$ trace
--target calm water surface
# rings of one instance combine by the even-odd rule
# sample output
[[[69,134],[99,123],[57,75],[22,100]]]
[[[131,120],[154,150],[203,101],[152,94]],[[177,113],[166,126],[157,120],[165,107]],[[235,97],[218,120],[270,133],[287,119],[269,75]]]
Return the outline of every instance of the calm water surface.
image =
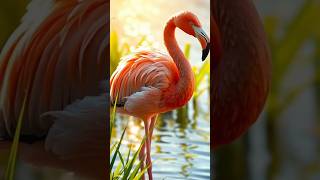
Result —
[[[162,115],[157,121],[152,141],[152,146],[153,174],[156,179],[210,179],[210,134],[209,136],[210,128],[209,115],[208,111],[199,110],[199,115],[195,117],[189,113],[189,118],[183,118],[179,119],[176,111]],[[120,152],[127,152],[128,148],[131,147],[137,149],[144,135],[144,129],[143,122],[137,119],[128,117],[126,116],[118,115],[116,124],[117,128],[113,134],[115,140],[121,137],[121,133],[126,126],[128,127],[127,132],[123,143],[126,144]],[[192,108],[192,104],[191,102],[187,108]]]

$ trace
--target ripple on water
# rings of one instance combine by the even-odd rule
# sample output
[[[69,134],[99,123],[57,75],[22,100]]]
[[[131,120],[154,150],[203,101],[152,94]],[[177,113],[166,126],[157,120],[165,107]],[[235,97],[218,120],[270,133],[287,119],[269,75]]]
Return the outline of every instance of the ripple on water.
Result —
[[[154,132],[151,151],[152,151],[153,171],[154,179],[185,179],[206,180],[210,179],[210,140],[205,136],[209,136],[209,128],[201,127],[204,125],[208,125],[208,123],[201,123],[194,129],[188,126],[186,129],[177,129],[177,124],[175,121],[168,123],[172,119],[162,119],[161,121],[166,122],[164,126],[155,129]],[[142,137],[144,129],[140,125],[136,137]],[[117,126],[122,128],[121,124],[128,120],[121,121],[117,121]],[[125,136],[125,142],[135,142]],[[121,132],[121,128],[116,129]],[[117,133],[117,137],[122,134]],[[208,134],[204,136],[198,134]]]

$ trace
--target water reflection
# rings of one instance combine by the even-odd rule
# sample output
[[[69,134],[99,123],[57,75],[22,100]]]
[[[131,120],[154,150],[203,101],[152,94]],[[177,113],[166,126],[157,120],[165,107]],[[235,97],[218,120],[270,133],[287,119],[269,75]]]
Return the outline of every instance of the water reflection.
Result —
[[[179,119],[178,112],[177,111],[169,113],[163,115],[158,118],[152,141],[152,148],[153,172],[155,179],[209,179],[210,175],[210,150],[209,146],[210,138],[209,128],[210,124],[209,119],[209,114],[200,114],[195,118],[188,117],[184,119]],[[123,143],[128,145],[124,148],[122,148],[122,152],[126,152],[132,145],[137,146],[140,142],[144,134],[144,128],[139,119],[126,118],[126,116],[117,116],[116,129],[117,133],[114,134],[113,140],[119,138],[123,129],[128,125],[128,132],[134,132],[134,136],[129,133],[125,138]],[[193,107],[191,102],[188,107],[189,108]]]

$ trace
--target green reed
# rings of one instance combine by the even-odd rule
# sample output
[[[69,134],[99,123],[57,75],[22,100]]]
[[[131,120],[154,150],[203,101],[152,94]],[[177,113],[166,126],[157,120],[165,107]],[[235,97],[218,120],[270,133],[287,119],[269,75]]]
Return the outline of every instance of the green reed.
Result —
[[[110,179],[125,179],[136,180],[140,179],[142,175],[146,172],[147,168],[146,166],[141,172],[139,170],[141,163],[137,158],[138,155],[145,140],[145,137],[142,141],[137,151],[133,153],[131,147],[126,154],[126,157],[120,150],[122,145],[122,142],[126,131],[126,127],[122,133],[120,139],[111,145],[110,152],[110,168],[111,170],[110,175]],[[116,68],[121,58],[131,52],[129,44],[125,43],[120,44],[117,32],[113,31],[112,30],[110,38],[110,69],[111,75]],[[209,89],[209,84],[205,83],[205,77],[209,77],[210,69],[210,65],[209,60],[206,60],[200,68],[194,67],[192,68],[195,74],[196,84],[195,94],[193,100],[195,108],[196,107],[198,97]],[[188,120],[187,113],[188,115],[188,108],[189,107],[185,106],[177,110],[177,118],[181,123],[186,125]],[[111,137],[112,131],[115,125],[115,119],[116,106],[114,106],[111,114],[110,129],[110,139]],[[184,48],[184,53],[187,59],[191,58],[190,57],[190,53],[191,45],[187,43]],[[141,40],[133,47],[137,48],[146,42],[146,38],[142,36]],[[119,163],[116,166],[115,163],[117,158],[119,159]],[[199,86],[203,83],[208,85],[203,86]],[[130,160],[130,155],[133,157]]]
[[[111,145],[110,150],[110,157],[111,159],[109,169],[110,167],[110,179],[113,180],[123,179],[124,180],[139,180],[147,170],[148,167],[146,167],[142,170],[140,170],[140,167],[142,162],[138,160],[138,156],[141,150],[142,146],[145,142],[145,138],[142,140],[140,145],[137,151],[133,153],[133,157],[130,157],[131,153],[131,149],[130,147],[127,153],[126,152],[127,156],[124,156],[120,151],[120,147],[121,149],[123,139],[126,131],[126,127],[123,131],[119,141],[117,141]],[[110,138],[115,124],[116,108],[116,103],[118,99],[117,95],[116,98],[112,111],[110,121]],[[118,157],[120,159],[119,163],[115,166],[115,162]],[[114,170],[113,171],[113,167],[116,167]],[[111,143],[111,138],[110,141]]]
[[[17,158],[19,141],[21,129],[23,117],[24,115],[26,103],[27,97],[27,95],[26,94],[23,102],[22,107],[20,111],[19,117],[13,140],[11,147],[9,156],[8,163],[5,173],[5,179],[8,180],[14,180],[14,178],[16,167]]]

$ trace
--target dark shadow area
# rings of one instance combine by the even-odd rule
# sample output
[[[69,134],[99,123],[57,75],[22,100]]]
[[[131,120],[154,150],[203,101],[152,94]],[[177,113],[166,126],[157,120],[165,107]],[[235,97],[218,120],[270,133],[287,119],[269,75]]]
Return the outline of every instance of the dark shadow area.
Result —
[[[48,179],[106,179],[107,175],[108,154],[107,133],[107,117],[109,117],[107,88],[108,84],[109,68],[108,60],[110,56],[109,49],[109,2],[105,0],[58,0],[17,0],[9,1],[0,2],[0,51],[0,175],[6,179]]]
[[[212,154],[214,170],[212,172],[213,177],[220,180],[227,179],[261,179],[276,180],[295,179],[320,179],[320,136],[319,95],[320,79],[319,52],[320,46],[319,42],[320,32],[320,27],[318,21],[320,17],[320,2],[316,0],[287,0],[283,1],[269,0],[255,0],[254,3],[262,21],[267,37],[267,42],[271,52],[272,66],[271,86],[266,104],[263,111],[258,119],[243,136],[232,143],[218,148]],[[231,36],[242,36],[241,31],[242,25],[238,25],[239,31]],[[244,112],[248,114],[252,113],[255,107],[253,107]],[[219,9],[218,14],[229,10],[225,9]],[[229,19],[228,23],[233,24],[229,21],[236,21],[236,19]],[[245,122],[245,118],[237,121]],[[244,94],[239,92],[238,96],[242,96]],[[228,129],[224,131],[228,134]],[[213,100],[212,105],[215,105]]]

